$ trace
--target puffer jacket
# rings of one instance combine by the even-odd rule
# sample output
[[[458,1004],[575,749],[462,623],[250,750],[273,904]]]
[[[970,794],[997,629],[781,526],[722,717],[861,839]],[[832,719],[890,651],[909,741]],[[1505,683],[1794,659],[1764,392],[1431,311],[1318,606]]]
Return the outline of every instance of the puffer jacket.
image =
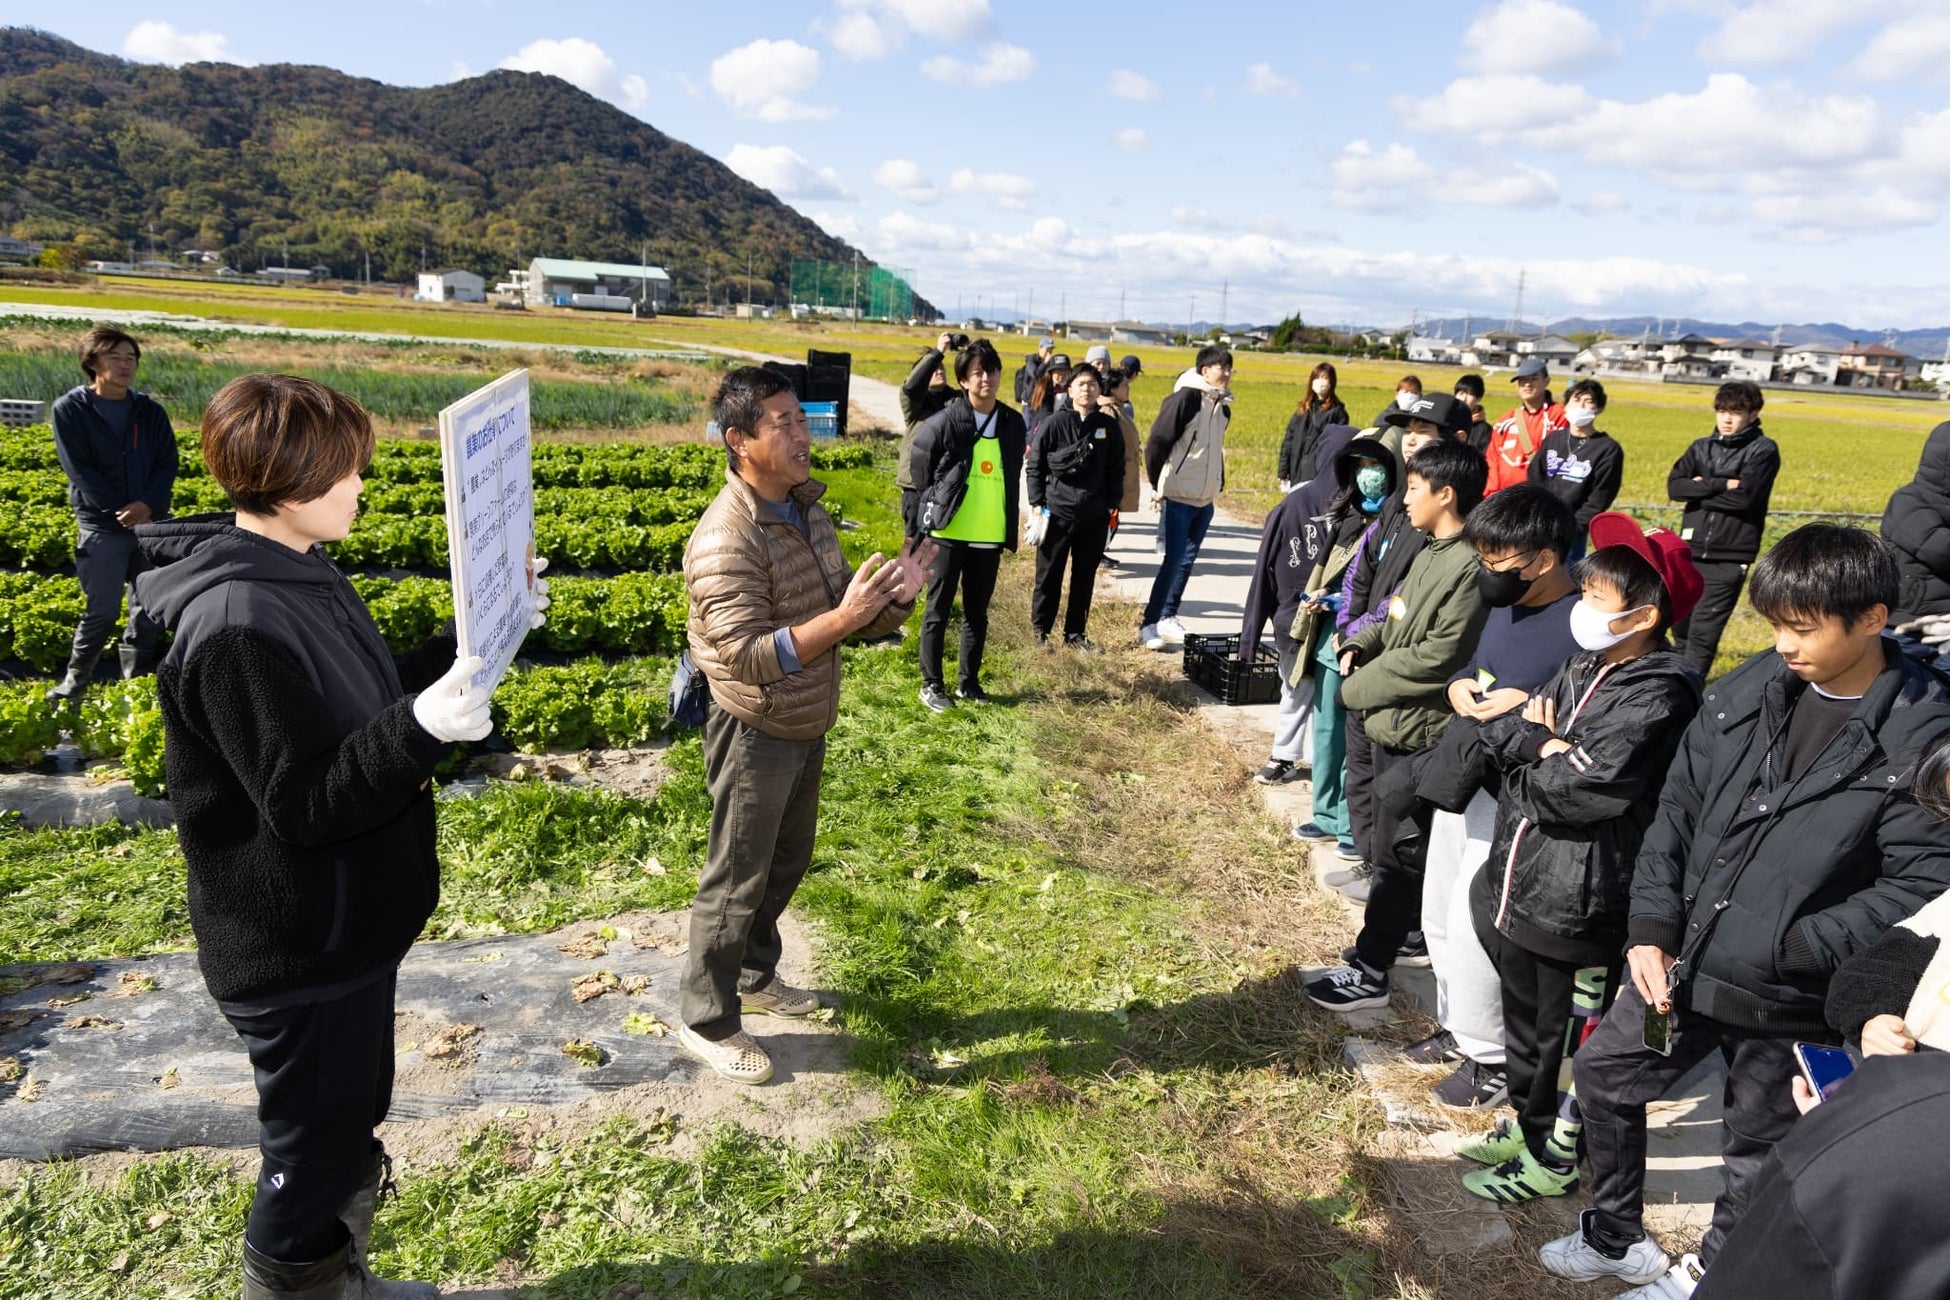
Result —
[[[687,545],[683,567],[690,601],[688,644],[692,660],[707,678],[714,703],[768,735],[788,740],[813,740],[825,734],[837,720],[841,657],[837,645],[788,675],[781,662],[774,636],[777,629],[803,624],[838,607],[851,577],[830,515],[817,503],[826,485],[810,478],[790,491],[806,525],[803,533],[734,473],[727,473],[727,482],[701,518]],[[857,635],[871,637],[898,630],[914,609],[911,602],[889,606]]]
[[[1779,449],[1756,420],[1730,438],[1713,435],[1696,440],[1679,458],[1669,475],[1669,497],[1684,504],[1680,535],[1688,543],[1696,560],[1750,563],[1758,555],[1773,485],[1780,467]],[[1736,481],[1741,486],[1729,489],[1728,483]]]
[[[1655,945],[1680,960],[1673,977],[1687,1008],[1725,1024],[1782,1033],[1822,1032],[1825,990],[1836,968],[1950,885],[1950,838],[1919,808],[1909,790],[1920,758],[1950,735],[1950,684],[1884,640],[1886,666],[1819,760],[1790,785],[1770,784],[1765,759],[1780,743],[1794,703],[1806,686],[1768,651],[1712,683],[1675,756],[1634,872],[1627,943]]]
[[[912,497],[913,515],[905,521],[908,535],[915,538],[946,527],[960,509],[965,497],[973,453],[978,442],[978,417],[968,401],[959,397],[915,431],[908,474],[917,489]],[[999,401],[992,412],[994,433],[1005,479],[1005,549],[1015,550],[1018,531],[1021,477],[1024,463],[1026,432],[1021,414]]]
[[[1925,616],[1950,613],[1950,421],[1934,428],[1924,444],[1915,478],[1894,492],[1882,517],[1881,536],[1895,550],[1901,576],[1899,609],[1891,612],[1892,625]]]
[[[1320,471],[1319,465],[1332,465],[1332,457],[1320,458],[1320,440],[1328,427],[1348,425],[1347,408],[1337,400],[1297,412],[1289,420],[1278,452],[1277,475],[1280,481],[1295,484],[1312,481]]]
[[[961,394],[951,386],[933,387],[930,382],[935,374],[942,372],[945,362],[944,354],[932,347],[925,350],[899,389],[899,402],[905,426],[896,468],[896,487],[909,490],[921,486],[912,480],[910,465],[911,446],[921,425],[942,411]]]
[[[1162,498],[1198,507],[1212,503],[1223,490],[1225,481],[1224,440],[1231,416],[1232,396],[1229,390],[1214,389],[1197,371],[1189,369],[1178,377],[1174,391],[1162,402],[1145,444],[1146,477]]]
[[[1493,925],[1522,947],[1550,955],[1554,939],[1601,944],[1613,954],[1624,938],[1633,868],[1675,752],[1700,703],[1700,674],[1687,660],[1664,647],[1618,665],[1608,667],[1601,652],[1577,653],[1538,694],[1554,702],[1558,733],[1510,712],[1479,725],[1486,760],[1502,778],[1488,874],[1496,893]],[[1572,750],[1539,759],[1538,750],[1554,737],[1572,743]]]

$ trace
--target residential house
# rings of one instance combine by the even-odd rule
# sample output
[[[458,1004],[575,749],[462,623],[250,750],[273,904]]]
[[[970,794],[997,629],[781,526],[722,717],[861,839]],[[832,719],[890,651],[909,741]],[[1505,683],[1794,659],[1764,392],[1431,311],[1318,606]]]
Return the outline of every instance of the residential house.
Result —
[[[1876,388],[1900,392],[1905,377],[1911,377],[1912,363],[1920,370],[1920,362],[1900,351],[1882,344],[1862,345],[1853,343],[1840,354],[1835,382],[1838,386],[1856,388]]]
[[[528,305],[567,305],[574,294],[613,296],[645,301],[659,309],[668,304],[672,280],[663,268],[641,264],[631,264],[537,257],[531,263],[522,282]]]
[[[1174,334],[1169,328],[1153,326],[1139,321],[1122,320],[1112,323],[1110,342],[1162,346],[1170,346],[1174,340]]]
[[[1679,338],[1664,341],[1659,348],[1659,372],[1662,378],[1671,378],[1700,380],[1716,378],[1724,373],[1723,367],[1712,356],[1718,344],[1713,340],[1695,333],[1689,333]]]
[[[1406,349],[1407,360],[1412,363],[1433,364],[1460,364],[1462,348],[1458,342],[1445,338],[1412,336],[1407,340]]]
[[[39,243],[8,237],[0,237],[0,258],[29,262],[37,261],[43,250],[43,246]]]
[[[1065,324],[1065,337],[1070,340],[1094,343],[1108,343],[1113,340],[1115,328],[1114,322],[1072,319]]]
[[[1746,380],[1758,383],[1772,382],[1779,359],[1779,350],[1771,343],[1750,339],[1737,339],[1723,342],[1712,351],[1712,360],[1722,367],[1721,373],[1730,380]]]
[[[1805,343],[1785,347],[1782,351],[1776,373],[1777,380],[1799,386],[1830,386],[1836,384],[1842,350],[1817,343]]]
[[[419,273],[417,298],[424,301],[439,302],[449,301],[479,303],[486,300],[484,277],[458,268]]]
[[[1515,350],[1519,361],[1532,358],[1543,359],[1547,364],[1563,369],[1571,369],[1580,350],[1575,343],[1556,335],[1547,335],[1541,338],[1519,340]]]

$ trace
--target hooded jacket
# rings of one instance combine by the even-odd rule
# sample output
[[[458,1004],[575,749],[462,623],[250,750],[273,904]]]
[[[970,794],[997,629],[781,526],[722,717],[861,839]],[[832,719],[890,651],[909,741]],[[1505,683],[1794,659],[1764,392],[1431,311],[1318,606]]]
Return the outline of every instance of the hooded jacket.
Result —
[[[1899,609],[1891,612],[1892,625],[1925,616],[1950,613],[1950,421],[1933,428],[1923,447],[1915,477],[1892,495],[1882,519],[1881,536],[1895,550],[1901,577]]]
[[[1686,1007],[1724,1024],[1785,1034],[1823,1030],[1823,998],[1836,968],[1950,885],[1950,843],[1908,792],[1920,758],[1950,733],[1950,684],[1884,640],[1885,668],[1823,753],[1793,783],[1774,782],[1768,757],[1783,739],[1794,703],[1807,686],[1768,651],[1712,683],[1675,756],[1634,871],[1628,944],[1653,944],[1680,960],[1673,977]]]
[[[1404,503],[1405,470],[1400,453],[1402,434],[1399,427],[1390,427],[1376,439],[1376,454],[1390,473],[1390,490],[1343,581],[1343,603],[1337,619],[1341,636],[1351,639],[1387,615],[1388,600],[1398,589],[1428,538],[1409,523]]]
[[[852,576],[830,515],[818,503],[826,485],[811,478],[790,490],[805,526],[803,530],[781,515],[735,473],[727,472],[726,483],[700,519],[686,547],[683,569],[690,601],[687,638],[692,660],[708,681],[713,702],[747,724],[779,739],[805,741],[822,737],[837,720],[840,689],[840,651],[837,645],[788,674],[775,641],[776,630],[803,624],[838,607]],[[913,603],[887,606],[858,636],[869,638],[895,632],[913,611]]]
[[[413,694],[451,668],[456,648],[449,633],[396,662],[357,595],[320,546],[301,554],[214,515],[141,526],[135,531],[153,568],[136,578],[139,601],[175,638],[156,676],[166,735],[166,774],[188,871],[188,905],[205,982],[219,1002],[257,1002],[356,982],[395,965],[422,929],[438,898],[434,801],[427,782],[446,748],[413,720]]]
[[[917,490],[912,499],[913,516],[905,521],[909,537],[919,537],[946,526],[963,504],[981,420],[965,397],[959,395],[946,407],[914,431],[906,473]],[[1020,413],[999,401],[992,411],[993,428],[1006,482],[1006,530],[1002,545],[1011,551],[1016,548],[1019,525],[1020,485],[1025,453],[1026,430]]]
[[[962,394],[945,384],[938,388],[931,385],[932,376],[942,371],[945,356],[937,349],[931,347],[925,350],[899,389],[899,402],[905,425],[896,468],[896,486],[907,491],[921,486],[912,479],[910,467],[911,446],[920,426],[945,408]]]
[[[1941,1300],[1950,1274],[1950,1202],[1943,1194],[1943,1152],[1950,1139],[1950,1054],[1930,1053],[1893,1058],[1871,1057],[1850,1075],[1833,1097],[1804,1115],[1768,1154],[1753,1183],[1748,1203],[1694,1292],[1695,1300],[1748,1300],[1752,1297],[1812,1300]]]
[[[56,400],[50,412],[57,458],[69,481],[69,498],[82,528],[120,533],[129,531],[116,519],[116,512],[138,500],[147,504],[155,521],[169,516],[178,468],[178,451],[173,430],[163,408],[144,394],[130,390],[131,420],[127,438],[118,438],[105,419],[90,405],[88,387],[76,387]]]
[[[1267,516],[1245,602],[1240,657],[1250,662],[1257,650],[1263,629],[1270,617],[1277,647],[1283,652],[1291,645],[1291,630],[1298,609],[1308,596],[1307,582],[1339,532],[1342,521],[1328,512],[1345,487],[1337,463],[1356,431],[1342,424],[1323,430],[1318,448],[1337,472],[1321,476],[1283,498]],[[1338,589],[1339,574],[1327,574],[1327,581]]]
[[[1026,485],[1029,505],[1072,525],[1106,522],[1111,512],[1119,508],[1123,493],[1125,454],[1120,423],[1113,413],[1099,410],[1084,418],[1072,407],[1057,410],[1040,427],[1027,462]]]
[[[1609,666],[1600,652],[1577,653],[1538,694],[1554,702],[1557,732],[1510,712],[1481,724],[1479,732],[1487,760],[1501,778],[1494,839],[1485,874],[1493,894],[1492,925],[1523,948],[1562,960],[1583,960],[1581,949],[1597,948],[1593,956],[1614,959],[1625,936],[1632,872],[1680,738],[1700,705],[1700,674],[1685,658],[1663,647],[1623,663]],[[1554,737],[1568,741],[1574,748],[1540,759],[1539,750]]]
[[[1488,611],[1475,580],[1478,558],[1474,547],[1460,532],[1449,538],[1429,538],[1384,616],[1349,642],[1357,653],[1357,668],[1340,689],[1345,707],[1363,712],[1365,729],[1373,743],[1399,753],[1418,751],[1435,743],[1454,714],[1445,695],[1453,674],[1471,659]]]
[[[1680,536],[1689,543],[1696,560],[1750,563],[1758,556],[1772,488],[1780,466],[1779,447],[1764,434],[1757,420],[1730,437],[1712,435],[1694,441],[1673,466],[1668,485],[1670,499],[1684,503]],[[1741,486],[1729,489],[1728,483],[1735,481]]]
[[[1332,464],[1332,456],[1321,456],[1320,440],[1327,428],[1348,425],[1347,408],[1337,400],[1297,412],[1289,419],[1278,453],[1278,477],[1281,482],[1300,484],[1312,481],[1320,473],[1319,466]]]
[[[1224,438],[1231,417],[1231,391],[1214,388],[1193,368],[1180,374],[1173,392],[1163,401],[1147,440],[1145,452],[1147,479],[1163,498],[1195,507],[1212,503],[1224,487]]]

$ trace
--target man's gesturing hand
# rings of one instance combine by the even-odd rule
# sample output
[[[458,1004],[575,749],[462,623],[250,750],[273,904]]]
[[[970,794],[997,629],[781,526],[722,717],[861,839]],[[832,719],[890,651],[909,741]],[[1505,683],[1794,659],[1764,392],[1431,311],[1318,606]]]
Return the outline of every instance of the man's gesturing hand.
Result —
[[[907,540],[898,558],[889,566],[897,569],[900,575],[898,585],[890,599],[897,604],[909,604],[916,598],[929,575],[939,552],[939,547],[931,538]]]

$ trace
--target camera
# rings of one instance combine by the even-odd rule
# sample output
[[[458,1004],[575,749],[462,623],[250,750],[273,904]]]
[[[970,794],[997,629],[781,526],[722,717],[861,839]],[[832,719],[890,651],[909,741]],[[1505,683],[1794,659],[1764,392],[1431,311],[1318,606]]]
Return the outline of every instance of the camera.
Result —
[[[949,341],[951,350],[957,351],[967,348],[970,343],[970,338],[966,333],[952,333]]]

